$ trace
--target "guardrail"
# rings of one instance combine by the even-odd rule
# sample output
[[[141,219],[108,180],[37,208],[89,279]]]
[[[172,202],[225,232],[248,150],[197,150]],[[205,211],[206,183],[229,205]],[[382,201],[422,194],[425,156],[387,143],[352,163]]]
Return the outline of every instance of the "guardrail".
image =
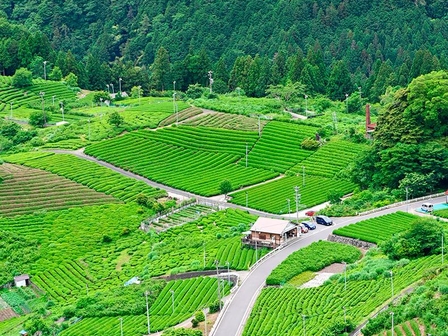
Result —
[[[360,216],[366,215],[384,210],[395,207],[420,201],[426,200],[438,197],[444,196],[446,194],[443,192],[439,193],[425,196],[405,201],[403,201],[395,203],[389,205],[358,213],[357,215]]]

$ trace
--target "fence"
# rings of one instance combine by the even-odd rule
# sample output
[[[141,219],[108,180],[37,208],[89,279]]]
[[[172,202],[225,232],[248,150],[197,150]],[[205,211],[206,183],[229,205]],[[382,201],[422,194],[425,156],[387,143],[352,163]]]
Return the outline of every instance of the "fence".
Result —
[[[399,206],[412,203],[430,199],[443,196],[446,194],[444,192],[436,194],[430,195],[429,195],[418,198],[413,199],[392,204],[378,208],[370,210],[363,212],[357,214],[360,216],[367,215],[376,212],[380,211]]]

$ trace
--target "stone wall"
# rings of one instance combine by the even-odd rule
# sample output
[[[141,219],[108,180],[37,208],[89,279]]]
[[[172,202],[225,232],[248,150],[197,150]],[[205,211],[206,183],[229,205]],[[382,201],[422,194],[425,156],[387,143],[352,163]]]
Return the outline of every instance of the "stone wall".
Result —
[[[329,241],[341,243],[351,245],[359,248],[368,249],[372,247],[376,247],[377,245],[375,244],[352,238],[340,236],[332,234],[330,234],[327,240]]]

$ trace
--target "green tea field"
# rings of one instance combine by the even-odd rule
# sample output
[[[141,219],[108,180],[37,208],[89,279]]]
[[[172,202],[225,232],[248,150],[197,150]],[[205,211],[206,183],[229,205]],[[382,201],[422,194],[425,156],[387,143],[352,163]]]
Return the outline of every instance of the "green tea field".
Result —
[[[31,167],[45,170],[86,186],[99,192],[105,193],[125,202],[134,201],[139,193],[151,198],[158,198],[166,195],[166,191],[153,188],[142,182],[124,176],[114,171],[90,161],[84,160],[69,154],[56,154],[48,152],[41,153],[36,152],[32,153],[22,153],[4,157],[7,162],[22,164]]]
[[[276,176],[275,172],[244,166],[236,163],[244,158],[246,146],[252,146],[257,139],[257,133],[220,129],[180,126],[176,128],[169,128],[156,131],[144,131],[134,132],[115,139],[102,142],[87,147],[85,153],[109,162],[155,181],[198,194],[208,196],[219,194],[221,181],[228,179],[234,189],[264,181]],[[182,172],[181,177],[178,172]]]
[[[116,203],[120,201],[113,197],[93,190],[87,187],[60,176],[37,169],[29,168],[12,164],[2,164],[0,167],[0,175],[5,180],[0,185],[0,216],[12,216],[46,210],[56,210],[89,205],[97,205],[109,203]]]

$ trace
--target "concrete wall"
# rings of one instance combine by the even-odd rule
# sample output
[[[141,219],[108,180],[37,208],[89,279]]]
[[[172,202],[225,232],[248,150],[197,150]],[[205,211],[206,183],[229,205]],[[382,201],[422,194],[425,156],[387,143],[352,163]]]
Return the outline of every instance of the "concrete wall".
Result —
[[[336,242],[344,244],[346,244],[365,249],[368,249],[372,247],[376,247],[377,245],[375,244],[356,239],[347,237],[337,236],[339,235],[330,234],[327,240],[329,241]]]

